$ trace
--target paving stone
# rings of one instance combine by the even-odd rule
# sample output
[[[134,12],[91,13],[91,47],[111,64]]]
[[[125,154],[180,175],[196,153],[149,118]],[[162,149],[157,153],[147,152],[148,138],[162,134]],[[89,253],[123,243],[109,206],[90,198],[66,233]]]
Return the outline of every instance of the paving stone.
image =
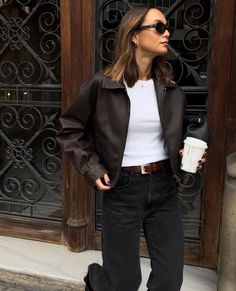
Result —
[[[59,279],[51,278],[52,277],[41,276],[29,274],[18,273],[6,270],[0,269],[0,291],[84,291],[84,283],[77,283]]]

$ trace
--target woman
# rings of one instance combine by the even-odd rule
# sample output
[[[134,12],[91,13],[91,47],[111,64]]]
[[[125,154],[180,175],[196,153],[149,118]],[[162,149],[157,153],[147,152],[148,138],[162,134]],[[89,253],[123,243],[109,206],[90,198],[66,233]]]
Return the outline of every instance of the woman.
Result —
[[[170,34],[165,17],[162,12],[153,6],[138,6],[132,8],[123,19],[118,32],[115,61],[103,72],[97,73],[92,80],[81,87],[75,102],[61,117],[62,129],[57,139],[69,156],[74,165],[91,183],[104,192],[103,204],[102,243],[103,266],[96,264],[90,265],[85,280],[87,290],[104,291],[137,291],[141,281],[139,254],[139,233],[142,226],[146,237],[152,270],[147,285],[149,291],[176,291],[181,289],[183,270],[183,235],[181,213],[175,180],[179,167],[179,151],[182,147],[182,133],[185,99],[183,93],[171,79],[164,58],[167,53]]]

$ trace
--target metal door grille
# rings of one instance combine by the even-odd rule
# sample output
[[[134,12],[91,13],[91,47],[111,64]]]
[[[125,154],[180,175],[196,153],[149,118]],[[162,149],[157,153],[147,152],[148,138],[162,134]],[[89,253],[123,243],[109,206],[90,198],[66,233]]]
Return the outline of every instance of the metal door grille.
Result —
[[[61,177],[61,164],[60,149],[55,140],[55,136],[59,126],[58,118],[60,113],[61,102],[60,65],[60,11],[59,0],[0,0],[0,213],[13,215],[51,220],[61,220],[62,216],[61,210],[62,206],[62,201],[60,185]]]

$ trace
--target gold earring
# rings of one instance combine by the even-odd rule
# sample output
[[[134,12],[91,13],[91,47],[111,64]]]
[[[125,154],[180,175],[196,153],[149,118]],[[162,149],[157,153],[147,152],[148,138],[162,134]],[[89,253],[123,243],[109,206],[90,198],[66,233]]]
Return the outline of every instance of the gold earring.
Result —
[[[137,48],[139,44],[137,42],[133,44],[135,45],[134,46]]]

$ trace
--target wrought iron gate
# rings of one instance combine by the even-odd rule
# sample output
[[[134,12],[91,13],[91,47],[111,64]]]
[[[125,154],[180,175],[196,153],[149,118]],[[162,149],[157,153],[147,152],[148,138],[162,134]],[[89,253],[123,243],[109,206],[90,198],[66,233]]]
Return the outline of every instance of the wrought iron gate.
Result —
[[[206,114],[207,110],[208,80],[210,40],[211,17],[212,5],[212,1],[194,0],[130,1],[120,0],[121,1],[104,0],[96,1],[96,71],[100,70],[111,61],[114,48],[115,36],[120,22],[125,13],[131,8],[133,4],[152,4],[157,6],[163,11],[167,18],[170,26],[174,28],[174,33],[170,41],[169,51],[167,58],[175,80],[182,88],[185,92],[188,102],[187,113],[190,115]],[[201,238],[202,216],[201,210],[202,206],[201,195],[203,180],[203,173],[199,172],[196,175],[184,175],[184,186],[179,188],[183,209],[183,216],[186,245],[190,245],[199,248]],[[96,229],[100,231],[101,227],[102,204],[101,193],[97,192],[96,199]]]
[[[60,13],[59,0],[0,0],[0,213],[33,218],[40,218],[48,220],[62,220],[62,200],[60,187],[61,169],[60,149],[55,140],[55,135],[59,126],[58,118],[61,104],[60,83]]]

